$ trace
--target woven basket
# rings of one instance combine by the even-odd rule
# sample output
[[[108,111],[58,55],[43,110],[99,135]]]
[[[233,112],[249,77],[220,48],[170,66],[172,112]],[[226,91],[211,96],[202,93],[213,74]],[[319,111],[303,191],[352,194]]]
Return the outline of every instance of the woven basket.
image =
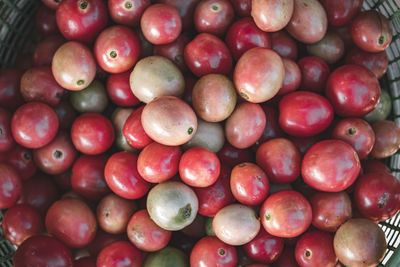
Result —
[[[0,68],[13,66],[19,57],[32,46],[34,38],[32,34],[34,26],[34,18],[35,12],[40,2],[39,0],[0,0]],[[381,86],[390,92],[393,102],[393,109],[391,118],[400,126],[400,16],[400,0],[364,0],[364,4],[363,9],[367,10],[372,9],[376,9],[390,19],[393,27],[393,40],[390,46],[386,50],[389,61],[389,65],[387,73],[381,80]],[[380,266],[400,267],[400,213],[391,219],[380,224],[386,235],[388,244],[387,252]],[[11,267],[14,248],[9,242],[5,240],[0,227],[0,267]],[[393,174],[400,180],[400,151],[386,161]],[[0,210],[0,225],[3,217]]]

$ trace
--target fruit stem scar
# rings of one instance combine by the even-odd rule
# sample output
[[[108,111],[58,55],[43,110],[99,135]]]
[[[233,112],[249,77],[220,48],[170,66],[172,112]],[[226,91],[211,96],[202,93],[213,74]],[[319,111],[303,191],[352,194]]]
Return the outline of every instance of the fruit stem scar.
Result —
[[[132,7],[132,3],[130,2],[125,2],[125,8],[127,9],[131,9]]]
[[[240,92],[240,95],[244,98],[248,100],[249,98],[249,96],[245,93],[244,92]]]
[[[212,6],[211,4],[211,9],[214,11],[218,11],[219,10],[219,6],[217,4],[213,4]]]
[[[54,158],[58,159],[62,157],[63,153],[61,151],[57,150],[56,151],[55,150],[53,154]]]
[[[110,57],[112,58],[116,58],[117,56],[117,52],[113,50],[113,51],[110,52]]]
[[[265,217],[265,218],[268,222],[271,218],[270,214],[266,214]]]
[[[189,218],[191,215],[192,207],[191,209],[191,204],[187,204],[187,205],[181,208],[180,208],[178,213],[180,218],[184,219],[184,220]]]
[[[82,85],[86,82],[82,79],[81,79],[77,81],[77,85],[81,86]]]
[[[80,1],[79,3],[79,7],[84,10],[85,9],[88,7],[88,2],[86,1]]]
[[[311,258],[312,252],[311,251],[307,249],[305,252],[305,257],[307,258]]]
[[[218,251],[219,255],[224,256],[226,253],[224,249],[220,248]]]
[[[193,127],[189,127],[188,131],[187,131],[189,135],[192,134],[194,130]]]

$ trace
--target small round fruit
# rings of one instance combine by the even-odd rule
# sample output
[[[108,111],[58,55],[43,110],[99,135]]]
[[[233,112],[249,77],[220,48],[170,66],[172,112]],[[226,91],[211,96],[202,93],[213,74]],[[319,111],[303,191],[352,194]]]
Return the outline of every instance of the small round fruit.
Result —
[[[130,87],[134,95],[141,101],[145,103],[148,103],[158,97],[165,96],[180,96],[183,94],[185,87],[184,77],[178,67],[170,60],[161,56],[151,56],[142,59],[136,64],[130,76]]]
[[[69,267],[73,266],[74,259],[70,251],[64,244],[54,237],[42,235],[35,235],[26,240],[16,251],[13,257],[13,266],[17,267],[36,266],[48,266],[51,262],[53,267]]]
[[[144,107],[141,117],[142,124],[145,131],[148,136],[155,141],[165,145],[176,146],[184,144],[192,138],[196,132],[197,128],[197,118],[195,113],[191,107],[182,100],[173,96],[163,96],[153,100]]]
[[[312,218],[312,211],[311,206],[307,199],[301,194],[292,190],[284,190],[273,194],[267,198],[267,199],[263,204],[260,211],[260,217],[264,228],[269,234],[280,237],[287,238],[297,237],[306,231],[311,224]]]
[[[11,125],[11,130],[14,138],[17,143],[27,148],[40,148],[50,143],[56,135],[59,127],[59,121],[57,116],[53,109],[44,103],[36,102],[29,102],[19,107],[15,112],[12,118]]]
[[[54,202],[47,212],[45,220],[46,228],[48,232],[60,240],[68,246],[72,248],[78,248],[86,246],[94,239],[97,229],[97,224],[95,215],[87,204],[81,200],[76,198],[66,198]]]
[[[102,69],[110,73],[121,73],[127,71],[132,68],[138,59],[141,52],[140,41],[138,35],[134,31],[127,27],[119,25],[112,26],[102,31],[97,38],[94,45],[94,52],[97,62]]]
[[[239,204],[232,204],[225,207],[218,211],[213,220],[213,229],[217,237],[225,243],[229,245],[236,246],[244,245],[252,240],[258,233],[260,229],[260,223],[258,219],[255,211],[251,208],[247,206]]]
[[[359,175],[361,167],[358,155],[352,146],[340,140],[325,140],[317,143],[310,148],[306,153],[303,158],[301,169],[301,173],[305,183],[314,188],[320,191],[331,192],[337,192],[345,190],[351,185],[352,185]]]
[[[284,28],[289,22],[293,14],[296,1],[292,0],[251,0],[251,14],[257,26],[262,30],[266,32],[275,32],[280,30]]]
[[[236,89],[239,95],[240,95],[249,102],[258,103],[264,102],[270,99],[276,95],[283,84],[285,72],[283,62],[280,56],[274,51],[268,48],[256,47],[245,52],[240,58],[235,66],[233,78]]]
[[[72,126],[71,131],[71,138],[74,145],[77,150],[85,154],[90,155],[97,155],[102,153],[106,151],[110,148],[114,141],[114,129],[112,123],[104,116],[100,114],[94,113],[87,113],[82,115],[75,119]]]
[[[78,42],[70,41],[59,47],[54,55],[52,63],[52,72],[57,83],[66,89],[74,91],[85,89],[94,79],[96,74],[96,65],[95,60],[91,51],[88,47]]]
[[[237,252],[235,247],[226,244],[220,240],[216,237],[212,236],[207,236],[199,240],[193,248],[190,254],[190,266],[193,267],[214,266],[229,267],[237,267]]]
[[[334,250],[340,262],[350,267],[358,267],[377,266],[384,256],[386,251],[387,246],[384,231],[374,222],[367,219],[351,219],[343,224],[337,231],[334,238]]]
[[[316,230],[313,230],[302,235],[296,244],[295,253],[296,260],[300,266],[305,267],[319,266],[332,267],[336,266],[338,260],[335,254],[333,243],[334,237],[329,233],[324,232]]]
[[[110,244],[103,248],[98,255],[97,258],[96,266],[99,267],[125,266],[134,267],[142,267],[143,257],[142,252],[129,242],[125,241],[118,241]]]
[[[183,153],[180,159],[179,164],[179,172],[181,180],[188,185],[194,187],[206,187],[210,186],[215,183],[220,173],[220,161],[215,153],[205,148],[199,147],[195,147],[190,149]]]
[[[167,44],[173,42],[180,35],[182,28],[182,21],[177,10],[173,6],[164,4],[155,4],[148,7],[144,12],[141,18],[140,24],[142,33],[147,40],[151,43],[157,45],[163,44]]]
[[[127,235],[130,241],[138,248],[143,251],[152,252],[160,250],[167,246],[171,238],[172,232],[163,229],[153,222],[148,212],[144,209],[136,212],[130,219],[126,228]]]
[[[325,91],[327,97],[330,101],[335,111],[339,116],[346,117],[357,117],[365,115],[371,111],[377,106],[380,96],[380,85],[375,75],[365,67],[357,65],[343,65],[330,74],[327,83]]]
[[[198,208],[198,200],[196,195],[192,189],[183,183],[172,181],[161,183],[153,187],[148,194],[147,199],[147,209],[151,218],[157,225],[166,230],[174,231],[181,230],[193,222],[197,214]]]

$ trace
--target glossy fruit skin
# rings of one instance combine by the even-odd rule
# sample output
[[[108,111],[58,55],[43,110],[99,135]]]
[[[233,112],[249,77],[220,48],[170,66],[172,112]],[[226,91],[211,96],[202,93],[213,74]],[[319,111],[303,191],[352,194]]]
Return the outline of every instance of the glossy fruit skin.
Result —
[[[233,80],[238,94],[248,101],[254,103],[259,103],[267,101],[276,95],[282,86],[285,72],[283,63],[281,57],[274,51],[270,49],[260,47],[256,47],[249,50],[242,55],[235,66]]]
[[[257,217],[256,213],[251,207],[240,204],[232,204],[225,207],[218,211],[213,220],[213,229],[216,235],[216,237],[228,245],[237,246],[243,245],[251,241],[258,233],[260,229],[260,223]]]
[[[352,39],[357,46],[364,50],[368,52],[379,52],[384,51],[384,49],[388,47],[392,40],[392,27],[389,20],[382,14],[374,10],[368,10],[362,12],[357,15],[351,24],[351,35]]]
[[[69,249],[60,241],[53,237],[42,235],[37,235],[31,237],[24,242],[16,251],[13,257],[13,263],[15,267],[25,267],[44,266],[65,267],[69,267],[73,266],[73,257]]]
[[[320,41],[324,36],[326,32],[328,24],[327,16],[325,11],[321,3],[317,0],[295,0],[294,3],[294,9],[293,14],[286,28],[289,34],[296,39],[301,42],[308,44],[314,43]]]
[[[138,158],[137,165],[138,171],[142,178],[148,182],[153,183],[160,183],[168,180],[178,173],[179,163],[182,153],[182,149],[178,146],[168,146],[153,142],[145,147],[140,153]]]
[[[246,17],[250,16],[251,12],[251,0],[230,0],[231,3],[235,11],[235,14],[238,16],[242,17]]]
[[[163,229],[157,225],[152,221],[148,212],[144,209],[136,212],[130,219],[127,225],[126,230],[129,240],[138,248],[143,251],[150,252],[157,251],[166,247],[170,240],[172,232]]]
[[[128,241],[126,235],[121,234],[119,235],[106,233],[100,229],[98,229],[98,230],[95,237],[91,243],[87,246],[87,249],[90,255],[94,257],[97,257],[101,250],[110,244],[119,241]]]
[[[156,252],[154,252],[148,255],[148,256],[144,262],[143,267],[166,267],[170,266],[179,267],[189,267],[189,261],[185,253],[181,250],[174,247],[169,246],[165,248]]]
[[[1,107],[0,108],[0,133],[1,131],[0,138],[0,153],[9,151],[14,147],[15,143],[15,142],[12,136],[11,126],[11,122],[12,114],[7,110]]]
[[[309,55],[316,56],[324,60],[326,63],[331,64],[337,63],[341,59],[345,52],[344,42],[343,41],[339,34],[332,30],[328,30],[323,38],[319,41],[315,43],[307,45],[306,49]]]
[[[0,105],[5,108],[8,108],[13,110],[23,104],[23,100],[20,91],[20,80],[24,72],[24,71],[19,69],[13,68],[8,68],[0,70]]]
[[[97,206],[96,210],[96,214],[97,220],[101,229],[108,233],[113,234],[121,234],[125,232],[129,220],[133,214],[137,209],[137,204],[133,201],[122,198],[114,194],[109,194],[101,199]]]
[[[101,113],[107,108],[108,104],[108,99],[106,90],[102,82],[98,80],[94,80],[89,86],[84,89],[79,91],[75,91],[70,93],[70,97],[69,99],[71,104],[75,110],[81,113]]]
[[[154,141],[148,136],[143,128],[141,120],[141,116],[144,108],[144,106],[143,106],[132,112],[130,116],[127,119],[123,127],[123,134],[125,137],[127,141],[130,146],[137,149],[142,149]]]
[[[295,1],[291,0],[274,0],[270,1],[262,0],[251,0],[251,15],[255,22],[258,28],[266,32],[275,32],[283,29],[289,22],[293,14],[294,10],[294,6]]]
[[[113,74],[108,76],[106,86],[108,95],[111,101],[115,104],[121,107],[128,107],[135,106],[140,103],[140,102],[132,92],[129,83],[130,71],[117,74]]]
[[[282,59],[284,66],[285,73],[284,77],[284,80],[282,86],[278,92],[278,95],[283,95],[296,90],[298,89],[301,83],[302,76],[301,71],[297,63],[290,59],[284,58]]]
[[[364,159],[372,151],[375,141],[375,135],[373,130],[371,126],[365,121],[359,118],[346,118],[339,121],[334,128],[332,132],[332,138],[341,140],[346,142],[353,146],[357,153],[360,159]]]
[[[22,96],[26,102],[37,101],[42,102],[54,107],[59,104],[64,93],[64,89],[59,85],[57,83],[52,74],[51,68],[46,66],[47,67],[39,67],[30,69],[25,72],[21,79],[21,84],[20,88]]]
[[[351,219],[341,226],[336,233],[334,239],[334,249],[339,261],[349,267],[358,266],[362,267],[371,266],[377,266],[378,264],[383,258],[387,247],[384,233],[380,227],[373,221],[366,219]]]
[[[12,207],[20,197],[22,193],[22,186],[21,179],[17,172],[13,167],[8,164],[4,163],[0,163],[0,189],[1,187],[0,194],[0,209],[6,209]]]
[[[375,143],[370,155],[374,158],[385,158],[394,154],[399,149],[400,145],[400,129],[393,121],[384,120],[378,121],[372,124],[373,129],[375,134]]]
[[[308,56],[303,58],[298,61],[298,65],[301,71],[302,75],[301,83],[300,88],[303,90],[315,92],[324,92],[327,80],[330,74],[330,69],[328,65],[321,59],[317,57],[313,56]]]
[[[36,12],[35,21],[35,25],[37,30],[40,35],[45,36],[49,36],[55,34],[59,32],[59,30],[56,24],[56,12],[53,10],[49,8],[44,5],[41,5]]]
[[[283,250],[284,246],[284,239],[269,234],[263,229],[261,229],[257,236],[251,241],[243,246],[245,252],[248,257],[257,262],[264,263],[272,263],[276,261],[281,254]]]
[[[96,217],[87,204],[81,200],[74,198],[66,198],[54,202],[46,214],[45,222],[47,231],[59,239],[68,246],[72,248],[78,248],[86,246],[94,239],[97,229]]]
[[[109,158],[105,167],[104,173],[107,184],[114,193],[124,198],[131,199],[137,199],[142,197],[146,194],[150,187],[150,184],[143,179],[138,172],[137,167],[137,162],[138,156],[131,152],[119,152],[114,154]]]
[[[278,113],[277,109],[266,103],[262,104],[261,105],[261,106],[264,111],[266,115],[266,125],[265,127],[262,135],[257,141],[253,147],[255,151],[261,144],[262,144],[267,141],[274,138],[283,137],[284,133],[280,127],[278,121]]]
[[[379,83],[374,74],[364,67],[357,65],[343,65],[332,72],[328,79],[325,91],[327,97],[332,104],[337,114],[344,117],[354,116],[355,117],[364,115],[373,110],[377,106],[380,96],[380,88]]]
[[[85,154],[90,155],[97,155],[102,153],[108,150],[111,146],[114,140],[114,129],[110,121],[104,116],[100,114],[94,113],[86,113],[76,118],[72,126],[71,131],[71,138],[74,145],[77,150]]]
[[[54,55],[56,51],[65,41],[63,37],[61,35],[57,34],[58,35],[52,35],[45,38],[36,46],[33,56],[34,66],[36,67],[47,66],[51,66],[51,63]]]
[[[328,127],[332,121],[334,115],[332,106],[326,98],[313,92],[301,91],[295,91],[284,96],[279,103],[279,124],[283,131],[293,136],[300,137],[309,137],[320,133]]]
[[[40,214],[32,207],[28,205],[24,204],[17,204],[6,211],[3,218],[2,223],[2,230],[5,238],[13,244],[18,246],[22,244],[26,239],[33,235],[41,233],[43,228],[43,220]]]
[[[11,125],[11,130],[15,141],[19,144],[27,148],[39,148],[44,146],[51,142],[57,133],[59,125],[59,121],[57,116],[53,109],[47,105],[39,102],[29,102],[19,107],[15,112],[12,118]]]
[[[295,40],[285,31],[280,31],[271,33],[271,48],[276,52],[283,58],[287,58],[293,60],[297,60],[298,52],[297,44]]]
[[[300,173],[301,156],[299,151],[293,143],[289,140],[285,138],[274,138],[260,145],[260,146],[257,150],[256,157],[256,161],[259,166],[265,171],[269,178],[272,183],[284,184],[285,183],[291,183],[299,177]]]
[[[176,40],[170,43],[162,45],[157,45],[153,47],[153,54],[156,55],[162,56],[167,58],[174,62],[180,70],[181,72],[185,73],[189,70],[188,69],[184,61],[184,55],[183,57],[185,45],[190,42],[190,38],[186,35],[185,34],[181,34]]]
[[[313,218],[312,219],[312,225],[317,228],[323,231],[331,232],[335,232],[343,223],[352,217],[352,206],[350,198],[346,192],[342,191],[343,192],[318,192],[312,195],[309,199],[312,209]]]
[[[231,72],[232,66],[232,57],[230,52],[228,48],[225,43],[215,36],[207,33],[200,33],[190,42],[186,46],[184,50],[184,57],[186,64],[193,74],[199,77],[210,73],[217,74],[222,74],[227,75]]]
[[[213,122],[207,122],[202,120],[198,117],[198,127],[195,135],[186,143],[183,146],[184,149],[188,149],[194,147],[202,147],[207,149],[215,153],[221,150],[225,142],[225,138],[223,126],[221,123]]]
[[[229,26],[232,22],[234,18],[234,10],[231,4],[228,0],[206,0],[200,2],[196,7],[193,16],[194,25],[197,31],[200,33],[204,32],[219,36],[224,35]]]
[[[268,233],[275,236],[287,238],[299,236],[301,234],[305,232],[310,225],[312,220],[312,211],[311,206],[307,199],[304,196],[297,192],[292,190],[283,190],[269,196],[262,206],[260,212],[260,218],[264,228]]]
[[[352,0],[350,1],[346,0],[334,1],[324,0],[319,1],[324,7],[327,14],[329,25],[336,26],[342,26],[350,22],[357,14],[361,9],[363,2],[362,0]]]
[[[47,145],[33,151],[33,155],[34,161],[37,167],[44,172],[49,174],[54,175],[60,174],[66,171],[71,167],[77,156],[77,152],[74,147],[67,133],[65,132],[59,132],[57,136]]]
[[[233,168],[235,166],[243,162],[250,162],[254,161],[253,152],[249,149],[239,149],[232,146],[229,142],[225,142],[224,146],[221,149],[217,154],[217,155],[221,161],[222,165],[225,165]]]
[[[53,75],[58,84],[64,88],[69,90],[76,91],[84,89],[94,80],[96,72],[96,63],[93,54],[89,48],[81,43],[73,41],[69,41],[59,47],[53,57],[52,68]]]
[[[266,116],[263,110],[259,104],[253,103],[245,102],[238,105],[235,109],[231,116],[227,119],[225,126],[225,135],[228,142],[232,145],[237,148],[242,149],[247,148],[253,145],[261,136],[264,130],[266,123]]]
[[[320,191],[331,192],[338,192],[344,190],[354,183],[358,176],[361,168],[359,158],[352,146],[340,140],[325,140],[317,143],[310,148],[306,153],[303,159],[301,169],[301,173],[305,183]]]
[[[107,8],[105,2],[101,0],[63,0],[60,4],[56,12],[57,24],[60,30],[60,31],[67,40],[74,40],[86,43],[91,43],[102,29],[106,26],[108,21]]]
[[[145,106],[141,115],[141,120],[145,133],[152,139],[157,142],[165,145],[174,146],[182,145],[191,139],[197,131],[197,118],[195,113],[191,107],[182,100],[173,96],[162,96],[155,99]]]
[[[173,7],[169,5],[163,4],[154,4],[148,7],[147,7],[142,16],[140,22],[141,29],[143,34],[148,41],[153,44],[157,45],[170,43],[177,39],[181,32],[182,28],[182,21],[177,10]]]
[[[295,250],[295,254],[296,260],[300,266],[305,267],[322,266],[331,267],[335,267],[338,260],[335,254],[333,246],[333,240],[334,238],[332,234],[316,230],[314,230],[304,234],[297,242]]]
[[[150,56],[140,60],[135,66],[130,76],[130,87],[134,95],[141,101],[145,103],[148,103],[158,97],[165,96],[174,96],[178,97],[183,94],[185,87],[185,83],[183,75],[176,65],[170,60],[161,56]]]
[[[190,266],[194,267],[207,266],[211,266],[232,267],[237,266],[237,253],[235,247],[226,244],[221,241],[217,238],[212,236],[207,236],[209,237],[204,237],[197,242],[190,254]]]
[[[365,67],[374,73],[378,80],[383,76],[386,72],[388,67],[388,59],[387,55],[385,51],[375,53],[363,51],[363,50],[355,46],[348,53],[345,59],[345,64],[353,64],[360,65]]]
[[[96,266],[101,267],[124,266],[134,267],[138,267],[142,266],[143,256],[140,250],[139,250],[129,242],[125,241],[118,241],[109,245],[102,249],[97,258]]]
[[[399,202],[400,200],[400,182],[395,177],[390,174],[381,171],[379,172],[375,172],[364,174],[357,179],[356,185],[354,191],[354,203],[357,208],[364,217],[376,221],[381,221],[389,219],[395,215],[400,208]]]
[[[248,50],[252,48],[257,47],[271,48],[271,38],[269,34],[259,29],[251,18],[247,17],[239,20],[232,24],[229,28],[225,38],[226,43],[231,52],[234,59],[237,60]]]
[[[237,200],[241,203],[247,205],[254,206],[262,203],[266,198],[269,192],[269,188],[270,188],[268,176],[266,174],[260,167],[253,163],[245,162],[235,166],[231,173],[230,185],[232,193]]]
[[[175,181],[168,181],[155,185],[149,192],[147,196],[146,208],[151,218],[157,225],[166,230],[173,231],[181,230],[193,222],[196,217],[198,210],[198,200],[193,190],[188,186],[181,182]]]
[[[182,181],[190,186],[195,187],[206,187],[210,186],[218,179],[220,172],[220,161],[215,153],[205,148],[201,147],[195,147],[191,148],[182,154],[179,163],[179,171],[180,177]]]
[[[59,194],[58,189],[56,185],[49,177],[37,175],[38,176],[33,177],[28,180],[24,181],[22,185],[22,193],[21,197],[18,202],[19,203],[27,204],[33,207],[44,217],[49,207],[59,198]]]
[[[127,71],[134,66],[139,57],[141,50],[139,38],[135,32],[127,27],[119,25],[109,27],[102,31],[97,38],[94,45],[94,52],[97,62],[102,69],[110,73],[121,73]]]
[[[151,0],[128,0],[130,1],[122,0],[109,0],[108,3],[108,10],[111,18],[116,24],[120,24],[128,26],[137,26],[143,13],[147,7],[151,4]]]
[[[208,74],[201,77],[195,84],[192,91],[192,105],[197,115],[204,120],[210,122],[219,122],[224,120],[230,116],[236,106],[237,96],[233,83],[226,76],[219,74]]]
[[[235,200],[230,188],[230,175],[231,169],[224,165],[222,165],[219,177],[214,184],[208,187],[202,188],[194,188],[199,203],[199,207],[198,211],[201,215],[210,217],[215,216],[218,211],[222,208],[230,204],[232,204]]]
[[[75,192],[87,199],[96,202],[100,200],[104,196],[108,194],[110,190],[107,186],[104,175],[104,169],[108,158],[104,155],[93,156],[83,155],[77,159],[73,165],[72,170],[71,182],[72,188]]]

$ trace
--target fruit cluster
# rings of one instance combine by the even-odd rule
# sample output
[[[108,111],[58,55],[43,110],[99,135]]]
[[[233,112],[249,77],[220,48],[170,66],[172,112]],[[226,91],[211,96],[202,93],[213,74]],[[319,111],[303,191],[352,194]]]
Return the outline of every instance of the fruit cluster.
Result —
[[[400,146],[400,129],[394,122],[387,119],[391,111],[391,97],[379,83],[389,66],[385,50],[392,42],[392,27],[389,20],[376,10],[361,11],[361,0],[43,0],[35,20],[40,41],[33,51],[19,60],[16,68],[0,69],[0,208],[6,211],[1,225],[5,238],[18,247],[13,259],[15,267],[35,266],[136,267],[287,266],[377,266],[386,253],[386,236],[377,223],[396,215],[400,209],[400,183],[381,160],[395,154]]]

